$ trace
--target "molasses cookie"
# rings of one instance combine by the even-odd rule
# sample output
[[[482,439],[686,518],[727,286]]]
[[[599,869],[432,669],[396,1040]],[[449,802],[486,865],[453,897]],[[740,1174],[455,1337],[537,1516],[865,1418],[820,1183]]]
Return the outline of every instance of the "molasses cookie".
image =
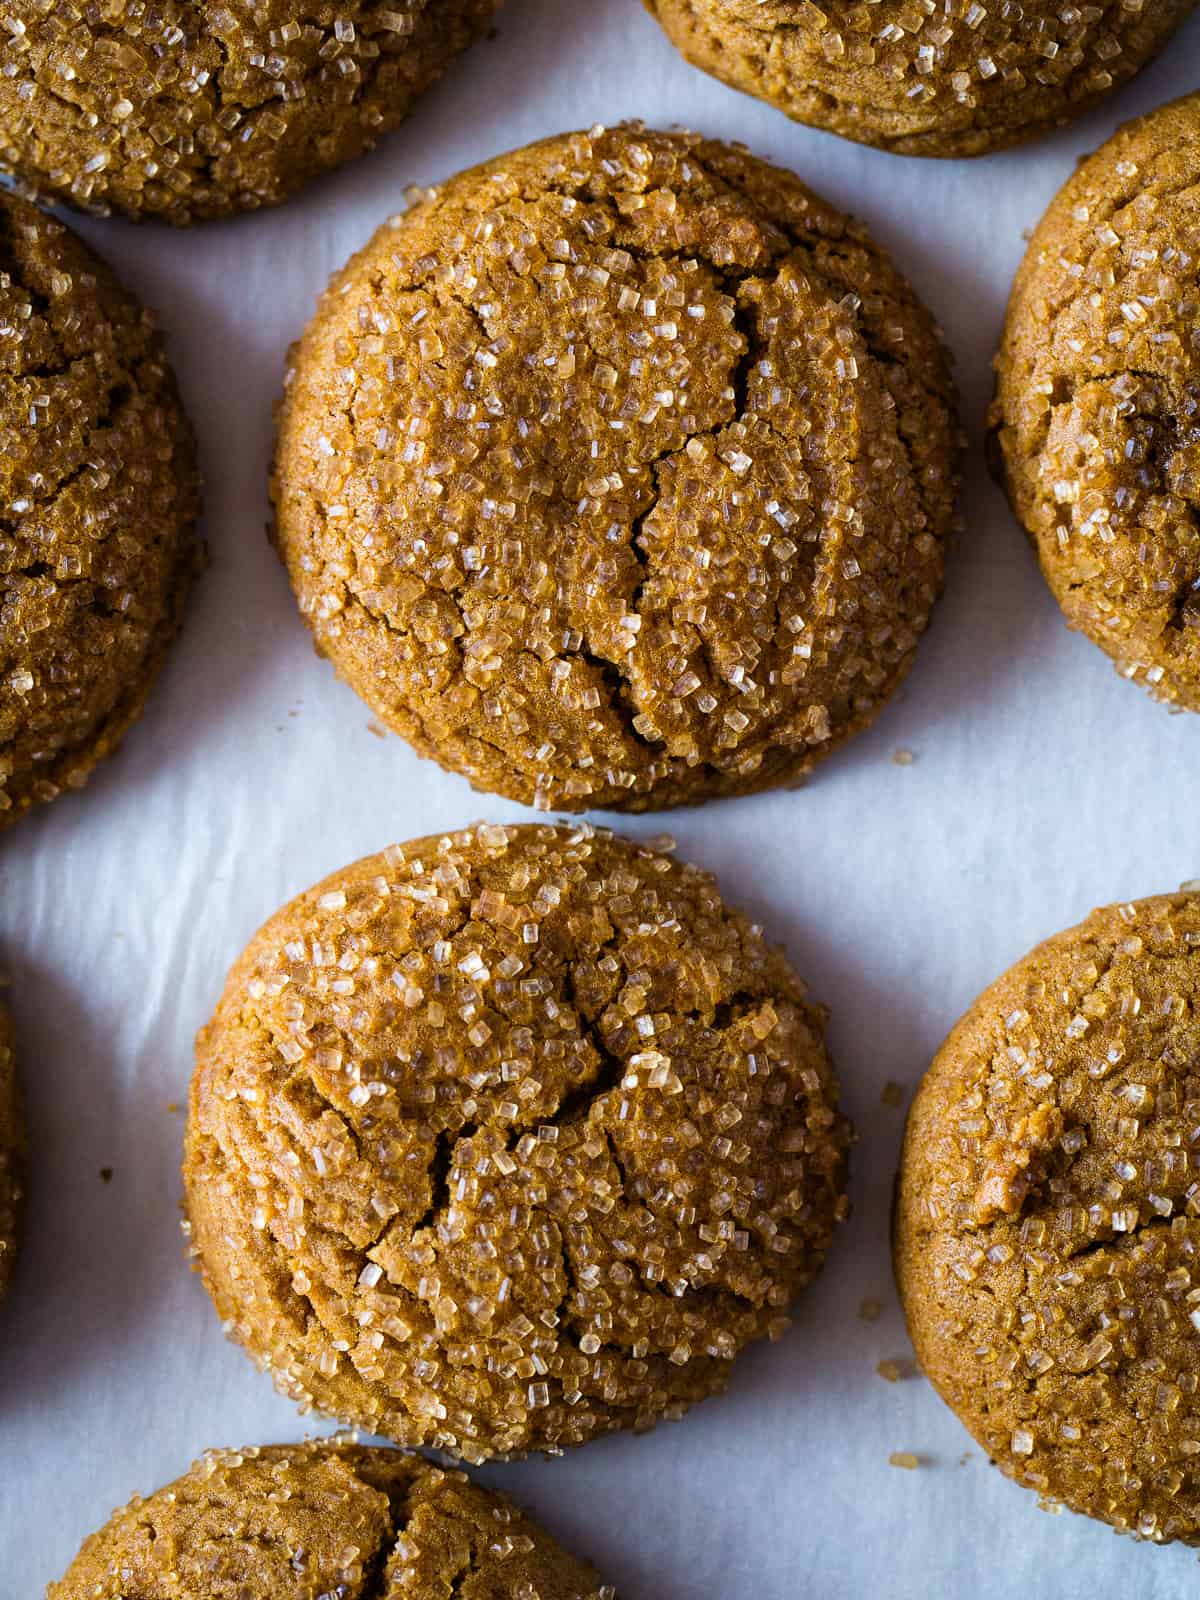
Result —
[[[875,717],[908,668],[939,590],[956,486],[956,431],[946,357],[927,312],[869,237],[790,175],[723,144],[629,127],[554,138],[460,176],[387,224],[334,280],[292,358],[280,418],[274,485],[277,541],[318,648],[392,729],[479,788],[552,810],[663,808],[793,781]]]
[[[1135,0],[1117,5],[1063,5],[1060,0],[1027,0],[912,4],[910,0],[874,0],[868,5],[840,0],[820,8],[803,0],[645,0],[648,8],[688,60],[733,87],[759,97],[796,120],[900,154],[936,157],[973,156],[1036,137],[1077,118],[1137,73],[1160,50],[1195,7],[1195,0]]]
[[[442,1470],[417,1457],[328,1439],[304,1444],[211,1452],[178,1481],[146,1499],[136,1498],[85,1544],[63,1580],[49,1588],[49,1600],[122,1600],[131,1595],[171,1596],[173,1600],[363,1600],[383,1594],[433,1600],[456,1595],[502,1600],[612,1600],[615,1593],[504,1497],[476,1487],[460,1474]]]
[[[1195,332],[1200,291],[1200,95],[1193,95],[1126,126],[1081,167],[1055,199],[1035,233],[1014,287],[997,368],[997,395],[992,414],[999,460],[1013,507],[1034,544],[1044,576],[1069,623],[1110,654],[1122,675],[1146,686],[1160,701],[1200,711],[1200,351]]]
[[[0,164],[48,195],[94,212],[116,211],[181,224],[278,203],[313,177],[363,153],[407,115],[418,96],[489,26],[501,0],[399,0],[390,8],[353,0],[305,5],[289,0],[253,5],[244,0],[165,0],[164,5],[54,6],[47,0],[10,0],[0,47]]]
[[[9,1287],[17,1252],[23,1198],[25,1155],[25,1139],[19,1083],[17,1078],[10,1020],[6,1009],[0,1004],[0,1300]]]
[[[195,534],[199,489],[192,438],[162,345],[149,317],[96,256],[65,227],[14,195],[0,192],[0,641],[0,829],[35,805],[83,784],[97,762],[112,752],[138,715],[179,625],[183,604],[201,552]]]
[[[1200,895],[1180,894],[1105,909],[1036,949],[988,990],[955,1028],[925,1076],[909,1117],[900,1178],[895,1246],[897,1276],[917,1357],[939,1392],[1004,1472],[1040,1495],[1149,1539],[1200,1542],[1200,1189],[1196,1168],[1200,1100]]]
[[[725,1388],[734,1358],[752,1340],[784,1331],[792,1298],[816,1275],[841,1215],[847,1135],[823,1038],[823,1019],[784,960],[742,916],[725,908],[711,877],[655,851],[590,828],[481,826],[415,842],[346,868],[268,921],[232,970],[214,1019],[198,1038],[184,1172],[194,1251],[222,1321],[289,1396],[408,1446],[429,1445],[472,1461],[532,1450],[556,1451],[618,1428],[644,1429]]]

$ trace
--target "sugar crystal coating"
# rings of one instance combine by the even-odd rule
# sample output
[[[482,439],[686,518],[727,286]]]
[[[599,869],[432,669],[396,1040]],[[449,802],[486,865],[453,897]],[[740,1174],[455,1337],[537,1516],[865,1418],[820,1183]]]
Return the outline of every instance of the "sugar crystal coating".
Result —
[[[477,1487],[461,1474],[442,1470],[417,1457],[331,1439],[304,1444],[212,1451],[177,1481],[145,1499],[137,1497],[86,1542],[63,1580],[50,1586],[48,1600],[280,1600],[472,1600],[615,1600],[615,1592],[504,1497]]]
[[[231,0],[106,0],[93,6],[65,0],[7,0],[0,21],[0,164],[54,197],[91,211],[157,217],[177,225],[277,203],[309,179],[363,153],[407,115],[417,97],[490,25],[501,0],[396,0],[390,7],[349,0],[301,5],[295,0]]]
[[[0,1300],[5,1295],[10,1283],[17,1253],[23,1201],[26,1144],[20,1091],[13,1048],[11,1025],[7,1009],[0,1004]]]
[[[1154,1541],[1200,1539],[1200,895],[1178,894],[1107,908],[1039,947],[988,990],[958,1024],[932,1064],[913,1105],[902,1160],[895,1243],[898,1281],[920,1367],[1003,1471],[1042,1496]]]
[[[460,176],[384,227],[332,282],[292,358],[281,412],[274,487],[277,542],[318,647],[390,727],[477,786],[545,809],[653,808],[754,790],[796,778],[875,716],[909,666],[939,590],[957,477],[953,397],[945,357],[926,312],[866,234],[787,174],[723,144],[626,127],[555,138]]]
[[[1094,4],[1065,4],[1060,0],[808,0],[645,0],[648,8],[689,61],[737,88],[768,101],[798,121],[901,154],[921,156],[973,156],[1043,134],[1080,116],[1148,64],[1195,8],[1196,0],[1107,0]]]
[[[991,420],[1009,496],[1036,549],[1044,576],[1069,622],[1111,655],[1121,673],[1170,705],[1200,711],[1200,164],[1200,95],[1193,95],[1126,126],[1076,171],[1039,224],[1014,286],[997,371],[997,394]]]
[[[823,1039],[823,1019],[786,963],[697,869],[592,828],[481,826],[415,842],[357,864],[303,895],[268,923],[232,970],[217,1014],[198,1039],[184,1172],[194,1248],[220,1316],[288,1395],[406,1445],[431,1445],[470,1460],[576,1444],[616,1428],[644,1428],[725,1387],[732,1360],[749,1341],[784,1331],[792,1298],[818,1271],[844,1202],[846,1132]]]
[[[192,437],[160,339],[147,313],[126,293],[103,262],[64,226],[11,194],[0,193],[0,636],[0,829],[67,788],[80,787],[98,761],[112,752],[138,715],[174,635],[201,552],[194,532],[199,496]]]

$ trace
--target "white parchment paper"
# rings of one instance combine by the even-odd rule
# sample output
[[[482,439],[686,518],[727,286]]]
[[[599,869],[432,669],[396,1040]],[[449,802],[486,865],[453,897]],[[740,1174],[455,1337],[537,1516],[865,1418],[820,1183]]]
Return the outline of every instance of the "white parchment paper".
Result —
[[[512,1464],[485,1472],[607,1572],[625,1600],[984,1597],[1175,1597],[1196,1592],[1196,1554],[1136,1545],[1073,1515],[1049,1516],[992,1468],[924,1381],[882,1382],[876,1362],[909,1352],[891,1281],[886,1225],[903,1114],[880,1103],[888,1079],[913,1086],[945,1032],[982,986],[1036,941],[1103,903],[1173,888],[1200,873],[1200,722],[1159,709],[1066,629],[981,459],[980,426],[1008,286],[1029,229],[1077,160],[1125,118],[1200,85],[1200,16],[1126,93],[1081,124],[1031,148],[972,163],[901,160],[805,129],[687,68],[634,0],[509,0],[497,29],[371,158],[320,183],[281,211],[181,232],[111,221],[78,226],[159,314],[201,440],[212,563],[146,718],[81,797],[66,798],[0,840],[0,960],[8,970],[30,1108],[35,1183],[19,1283],[0,1313],[0,1600],[35,1600],[116,1504],[176,1477],[203,1447],[296,1439],[312,1429],[230,1345],[184,1258],[178,1223],[180,1145],[193,1039],[243,942],[282,901],[327,872],[399,838],[520,813],[369,732],[370,712],[316,658],[264,532],[271,414],[285,355],[327,277],[402,200],[402,191],[546,134],[632,116],[746,141],[869,222],[939,315],[954,347],[972,441],[962,536],[941,608],[902,697],[803,792],[780,793],[627,824],[631,832],[671,831],[783,943],[833,1014],[831,1040],[860,1140],[854,1156],[854,1214],[785,1341],[744,1358],[729,1396],[648,1437],[608,1439],[559,1460]],[[898,1449],[923,1458],[915,1473],[888,1466]],[[864,1296],[885,1305],[872,1325],[856,1314]]]

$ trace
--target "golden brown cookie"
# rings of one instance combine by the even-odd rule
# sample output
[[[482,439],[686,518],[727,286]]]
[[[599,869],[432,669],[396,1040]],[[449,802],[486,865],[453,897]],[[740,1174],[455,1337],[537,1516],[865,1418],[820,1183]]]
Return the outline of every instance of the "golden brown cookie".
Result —
[[[390,8],[352,0],[303,6],[295,0],[166,0],[162,5],[51,6],[47,0],[10,0],[0,43],[0,164],[48,195],[99,214],[115,211],[182,224],[278,203],[310,179],[363,153],[405,118],[415,101],[465,48],[485,33],[502,0],[399,0]]]
[[[1200,1541],[1200,895],[1183,893],[1097,911],[1078,927],[1044,943],[987,990],[952,1032],[928,1072],[912,1107],[904,1146],[895,1233],[896,1273],[918,1359],[940,1393],[1005,1473],[1047,1498],[1152,1540]]]
[[[63,1580],[50,1586],[48,1600],[255,1600],[367,1600],[375,1596],[432,1600],[534,1600],[614,1600],[615,1593],[508,1500],[418,1457],[318,1439],[306,1444],[211,1452],[179,1480],[146,1499],[136,1498],[85,1544]]]
[[[179,624],[188,588],[201,559],[195,529],[199,495],[192,437],[160,339],[150,319],[99,258],[63,225],[13,195],[0,192],[0,653],[0,829],[35,805],[83,784],[98,761],[111,753],[140,712]]]
[[[1065,5],[1059,0],[945,0],[872,0],[868,3],[832,0],[819,7],[807,0],[644,0],[686,59],[732,86],[769,102],[797,121],[900,154],[935,157],[973,156],[1045,134],[1081,115],[1146,66],[1195,8],[1196,0],[1106,0],[1102,4]]]
[[[195,1253],[221,1319],[289,1396],[406,1445],[431,1445],[469,1459],[576,1445],[611,1429],[646,1428],[725,1388],[734,1357],[752,1340],[784,1331],[792,1298],[817,1274],[844,1203],[846,1133],[822,1036],[824,1020],[785,961],[742,916],[724,908],[712,878],[667,856],[591,828],[480,826],[415,842],[358,863],[304,894],[267,923],[232,970],[214,1019],[198,1038],[184,1173]]]
[[[21,1097],[13,1046],[11,1025],[7,1009],[0,1004],[0,1300],[8,1290],[17,1254],[24,1195],[24,1179],[26,1148]]]
[[[727,145],[629,127],[554,138],[460,176],[390,223],[335,278],[292,358],[280,420],[274,487],[278,544],[319,649],[383,719],[419,750],[483,788],[546,809],[650,809],[793,781],[874,717],[909,667],[939,589],[956,485],[956,434],[946,358],[927,313],[866,234],[787,174]]]
[[[1193,95],[1126,126],[1082,166],[1055,199],[1035,233],[1013,289],[997,370],[997,394],[991,417],[1010,500],[1036,549],[1043,573],[1067,620],[1110,654],[1122,675],[1141,683],[1166,703],[1200,711],[1200,346],[1196,334],[1200,273],[1200,95]]]

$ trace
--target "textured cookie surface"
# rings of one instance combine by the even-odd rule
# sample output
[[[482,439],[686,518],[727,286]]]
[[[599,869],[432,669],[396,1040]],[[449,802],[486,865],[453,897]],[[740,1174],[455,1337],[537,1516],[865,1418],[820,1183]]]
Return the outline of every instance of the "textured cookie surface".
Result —
[[[199,552],[194,530],[199,494],[192,439],[160,339],[147,316],[99,259],[62,225],[11,194],[0,194],[0,643],[0,828],[67,787],[78,787],[136,719],[176,629]]]
[[[25,1139],[20,1090],[17,1077],[10,1020],[6,1009],[0,1004],[0,1299],[4,1296],[10,1284],[18,1247],[24,1185]]]
[[[1200,1541],[1200,1194],[1196,1166],[1200,1105],[1200,895],[1182,894],[1106,909],[1035,950],[987,991],[954,1030],[933,1063],[914,1102],[905,1141],[896,1229],[896,1271],[918,1359],[942,1395],[1005,1472],[1048,1498],[1150,1539]]]
[[[232,971],[215,1018],[199,1038],[184,1173],[195,1249],[220,1316],[288,1394],[406,1445],[433,1445],[471,1459],[576,1444],[614,1428],[643,1428],[724,1387],[733,1358],[751,1340],[783,1331],[791,1299],[818,1271],[843,1202],[845,1137],[819,1014],[784,961],[695,868],[591,829],[480,827],[414,843],[352,866],[293,902],[264,927]]]
[[[319,648],[394,730],[477,786],[547,809],[650,808],[751,790],[794,778],[874,716],[907,668],[939,589],[957,471],[951,388],[940,343],[905,283],[861,231],[788,175],[725,145],[627,128],[553,139],[461,176],[388,225],[334,280],[293,358],[280,420],[275,486],[278,544]]]
[[[210,1453],[179,1480],[146,1499],[137,1498],[87,1541],[63,1580],[50,1586],[49,1600],[332,1600],[442,1600],[451,1595],[467,1600],[613,1600],[614,1592],[507,1500],[411,1455],[327,1441]]]
[[[1161,49],[1195,6],[1195,0],[1103,0],[1099,4],[1067,5],[1058,0],[954,0],[945,4],[910,0],[834,1],[817,6],[808,0],[645,0],[648,8],[689,61],[737,88],[771,102],[789,116],[853,140],[917,156],[971,156],[1028,139],[1071,121],[1133,76]]]
[[[310,178],[362,153],[406,116],[414,101],[462,50],[485,32],[501,0],[399,0],[390,8],[358,0],[302,5],[293,0],[169,0],[154,7],[115,0],[89,7],[38,0],[9,0],[0,48],[0,163],[45,193],[87,209],[157,217],[179,224],[277,203]]]
[[[998,385],[992,417],[1012,505],[1035,545],[1043,572],[1069,623],[1105,649],[1123,673],[1168,703],[1200,711],[1200,344],[1196,334],[1200,279],[1200,99],[1197,94],[1126,126],[1082,166],[1054,201],[1035,234],[1015,284],[997,367]]]

